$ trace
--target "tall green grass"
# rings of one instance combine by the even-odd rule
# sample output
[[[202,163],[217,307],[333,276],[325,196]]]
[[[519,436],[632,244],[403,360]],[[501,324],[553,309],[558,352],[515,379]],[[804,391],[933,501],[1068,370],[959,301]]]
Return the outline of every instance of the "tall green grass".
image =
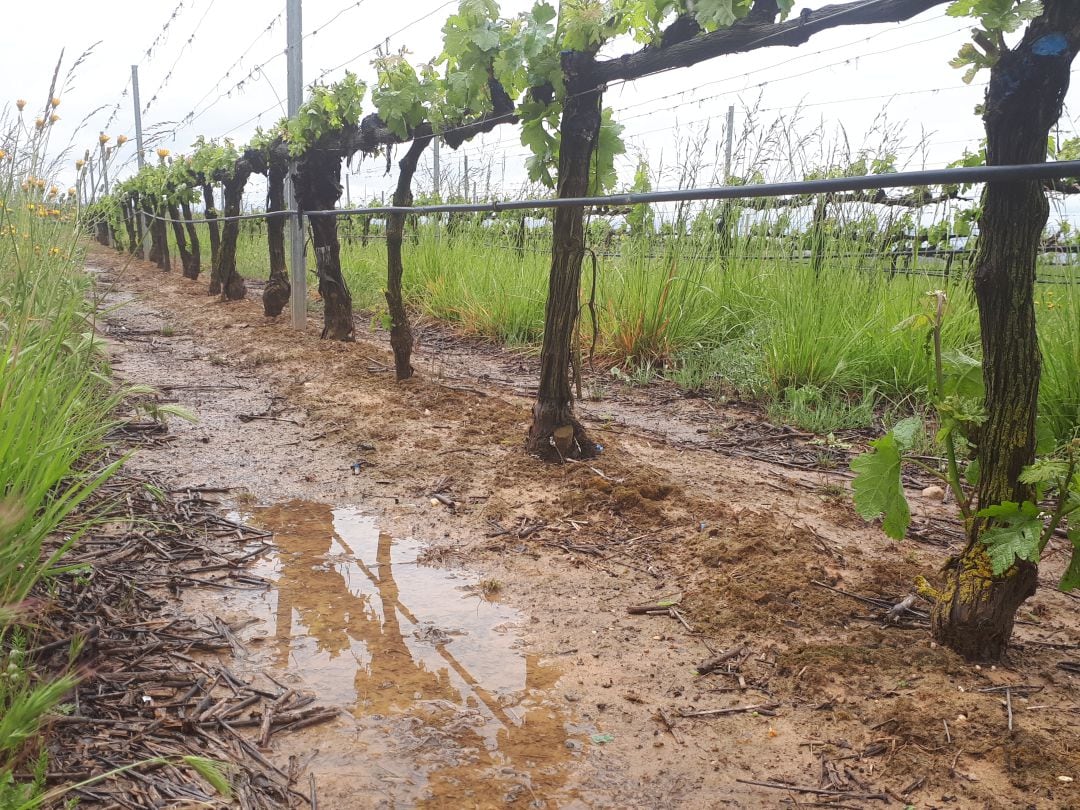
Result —
[[[894,327],[926,306],[928,290],[944,288],[950,304],[943,337],[948,347],[980,356],[978,319],[967,270],[957,263],[946,276],[944,260],[922,256],[913,270],[894,269],[876,229],[850,225],[828,232],[819,269],[803,255],[809,242],[795,230],[782,238],[770,237],[763,226],[727,240],[712,234],[663,241],[626,239],[607,250],[596,237],[595,310],[599,328],[599,351],[610,363],[662,373],[688,388],[762,400],[775,416],[816,431],[871,425],[877,414],[894,406],[917,407],[924,401],[931,360],[925,335]],[[431,223],[419,225],[404,246],[406,297],[412,308],[456,325],[464,331],[516,346],[533,346],[541,340],[549,263],[549,228],[531,230],[522,251],[499,223],[473,222],[448,229]],[[1040,406],[1041,431],[1062,441],[1080,427],[1080,268],[1056,269],[1052,275],[1079,281],[1040,285],[1037,312],[1044,364]],[[385,281],[385,244],[376,237],[365,248],[358,240],[343,240],[342,263],[357,308],[382,312]],[[255,232],[243,240],[239,259],[247,275],[265,275],[265,244]],[[594,297],[592,254],[585,254],[582,287],[582,342],[591,343],[588,301]]]
[[[114,423],[111,415],[122,397],[109,380],[101,344],[93,332],[92,282],[83,271],[80,226],[75,202],[50,183],[53,168],[45,162],[49,126],[35,127],[32,117],[19,114],[0,116],[0,331],[0,783],[7,799],[33,797],[34,785],[15,785],[12,772],[27,743],[35,740],[42,719],[74,685],[71,676],[52,678],[36,671],[26,653],[39,614],[30,615],[28,599],[36,585],[64,570],[64,557],[86,527],[76,511],[119,465],[105,462],[106,436]]]

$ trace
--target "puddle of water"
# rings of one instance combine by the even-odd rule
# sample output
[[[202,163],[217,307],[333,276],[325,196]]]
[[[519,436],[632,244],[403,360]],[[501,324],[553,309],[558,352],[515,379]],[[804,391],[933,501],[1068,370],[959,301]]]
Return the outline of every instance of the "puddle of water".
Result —
[[[586,730],[574,726],[561,696],[552,693],[559,671],[520,651],[519,627],[524,618],[510,607],[480,597],[475,576],[418,564],[419,543],[381,534],[375,521],[352,510],[298,500],[253,510],[242,519],[273,532],[276,550],[254,572],[273,580],[276,587],[242,606],[265,622],[247,634],[260,664],[300,676],[300,687],[314,692],[321,703],[343,707],[349,714],[345,722],[276,738],[275,745],[300,757],[318,777],[321,807],[392,806],[572,806],[577,793],[566,783]]]

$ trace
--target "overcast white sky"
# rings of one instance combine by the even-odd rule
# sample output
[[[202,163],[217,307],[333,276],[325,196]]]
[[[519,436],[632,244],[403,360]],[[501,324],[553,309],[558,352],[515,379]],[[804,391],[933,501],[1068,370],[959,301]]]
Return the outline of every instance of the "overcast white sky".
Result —
[[[53,144],[60,147],[74,137],[75,152],[94,146],[99,129],[133,138],[122,158],[134,156],[134,130],[129,81],[131,64],[139,64],[145,130],[169,129],[191,111],[198,113],[193,125],[179,128],[161,144],[180,154],[197,135],[228,136],[243,144],[259,124],[270,125],[285,112],[284,0],[260,3],[231,0],[144,0],[138,4],[93,4],[72,0],[5,4],[5,41],[0,52],[0,106],[25,97],[36,107],[44,98],[55,61],[64,47],[66,67],[86,48],[100,41],[65,92]],[[821,125],[833,140],[842,126],[854,148],[880,141],[880,132],[866,136],[883,108],[887,113],[885,130],[903,135],[910,148],[900,156],[907,168],[939,167],[979,142],[982,124],[972,111],[984,94],[985,73],[967,88],[948,62],[968,36],[965,22],[944,16],[944,5],[903,24],[843,27],[817,36],[798,48],[767,48],[609,88],[604,101],[616,109],[631,148],[646,151],[654,168],[676,162],[674,139],[698,130],[709,121],[713,142],[721,142],[727,106],[737,107],[736,133],[745,125],[744,107],[758,105],[766,124],[803,104],[802,120],[792,130],[803,134]],[[415,62],[427,61],[440,51],[442,24],[457,0],[303,0],[305,84],[340,77],[346,67],[371,80],[372,49],[388,40],[392,50],[407,45]],[[504,177],[509,192],[522,182],[525,153],[515,129],[507,126],[464,146],[458,153],[443,152],[446,171],[452,179],[467,154],[482,194],[490,164],[494,186]],[[350,189],[354,203],[392,187],[380,161],[369,161],[352,166]],[[1080,93],[1074,85],[1061,126],[1063,134],[1075,133],[1080,115]],[[502,0],[503,14],[512,15],[531,5],[531,0]],[[622,179],[631,180],[633,159],[622,161]],[[80,133],[78,123],[99,106]],[[664,176],[662,185],[676,185],[675,177]],[[257,65],[266,65],[251,79],[248,74]]]

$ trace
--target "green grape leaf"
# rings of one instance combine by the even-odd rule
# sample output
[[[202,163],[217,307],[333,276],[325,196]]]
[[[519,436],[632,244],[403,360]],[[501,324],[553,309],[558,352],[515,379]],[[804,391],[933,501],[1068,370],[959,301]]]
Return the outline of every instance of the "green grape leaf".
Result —
[[[969,16],[978,18],[984,27],[989,31],[1008,33],[1014,32],[1026,21],[1038,16],[1042,11],[1042,4],[1036,0],[1021,0],[1017,3],[1012,0],[955,0],[946,10],[947,15],[955,17]]]
[[[958,434],[966,441],[975,434],[975,429],[986,420],[986,414],[982,399],[977,399],[955,395],[949,395],[936,404],[939,420],[939,428],[936,438],[939,443],[944,442],[949,435]]]
[[[850,466],[856,474],[852,484],[856,510],[866,520],[873,520],[884,513],[883,528],[887,535],[895,539],[903,539],[910,521],[910,511],[903,489],[901,478],[901,451],[896,439],[890,432],[870,443],[874,449],[853,459]]]
[[[1069,472],[1069,464],[1065,459],[1052,457],[1038,458],[1033,464],[1023,469],[1018,478],[1021,483],[1035,486],[1051,484],[1058,486]]]
[[[602,113],[602,117],[599,136],[592,162],[593,175],[591,188],[597,192],[613,189],[618,179],[615,163],[615,157],[626,152],[625,144],[620,136],[625,127],[613,120],[613,111],[609,108],[605,108]]]
[[[1001,504],[988,507],[978,511],[977,516],[993,519],[996,524],[982,532],[980,540],[987,548],[994,576],[1000,576],[1013,566],[1017,559],[1038,562],[1040,554],[1040,539],[1043,523],[1037,506],[1027,501],[1020,504],[1010,501],[1006,501]]]
[[[498,47],[500,40],[498,32],[491,29],[485,28],[474,30],[471,35],[472,42],[484,51],[490,51]]]
[[[558,13],[552,5],[544,0],[534,4],[531,13],[531,17],[537,24],[544,25],[556,19]]]
[[[710,31],[731,26],[735,22],[748,14],[752,6],[752,0],[699,0],[694,6],[694,17],[703,28]]]
[[[944,387],[943,396],[957,395],[963,397],[982,401],[985,393],[981,361],[953,348],[942,351],[942,367],[944,375]]]
[[[904,419],[894,425],[890,432],[893,436],[901,453],[910,449],[913,447],[919,434],[923,427],[923,420],[917,416],[913,416]]]
[[[542,155],[532,155],[526,159],[526,164],[529,180],[532,182],[537,182],[549,187],[554,187],[555,183],[553,175],[551,173],[551,161]]]

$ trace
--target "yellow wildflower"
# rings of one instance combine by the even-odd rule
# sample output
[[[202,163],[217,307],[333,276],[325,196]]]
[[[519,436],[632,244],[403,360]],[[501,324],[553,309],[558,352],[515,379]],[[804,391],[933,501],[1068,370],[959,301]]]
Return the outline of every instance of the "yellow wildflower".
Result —
[[[110,140],[110,136],[104,133],[99,134],[99,144],[106,144]]]
[[[49,119],[50,123],[54,124],[58,122],[60,120],[60,116],[57,114],[53,113],[50,117]]]
[[[77,170],[81,170],[85,164],[85,160],[79,159],[75,161],[75,166]]]
[[[163,160],[169,156],[170,150],[166,148],[157,148],[156,152],[159,158]]]
[[[25,107],[27,102],[23,99],[18,99],[16,102],[17,109],[21,112]]]
[[[59,97],[52,97],[50,101],[52,107],[55,108],[60,105],[61,101]]]
[[[126,135],[120,134],[122,135],[117,136],[117,145],[120,146],[127,142],[128,140]]]
[[[3,160],[6,156],[6,152],[2,149],[0,149],[0,160]]]
[[[35,127],[39,130],[43,129],[45,123],[44,119],[39,117],[35,119]]]

